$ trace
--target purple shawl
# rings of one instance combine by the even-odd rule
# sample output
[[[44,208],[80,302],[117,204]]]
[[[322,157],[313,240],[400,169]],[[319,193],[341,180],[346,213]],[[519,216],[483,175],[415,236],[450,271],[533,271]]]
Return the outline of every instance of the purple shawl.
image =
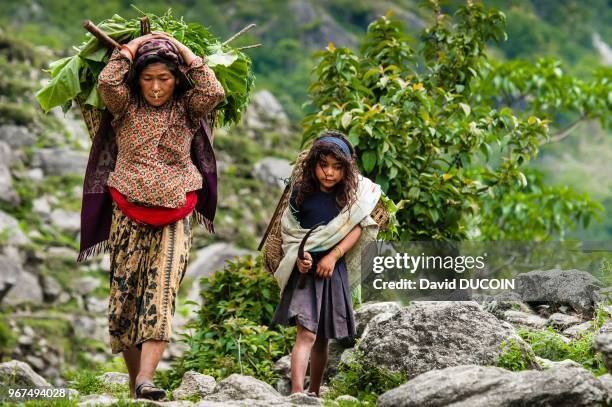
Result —
[[[81,262],[89,257],[109,250],[108,241],[112,219],[112,199],[106,183],[109,175],[114,169],[118,151],[114,131],[111,125],[112,115],[106,109],[102,114],[102,118],[99,129],[93,140],[84,180],[81,219],[80,248],[77,262]],[[204,226],[210,233],[214,233],[213,222],[216,210],[217,198],[217,175],[216,162],[212,144],[212,130],[203,118],[200,122],[200,127],[193,137],[191,148],[191,159],[203,177],[203,188],[196,192],[198,199],[194,213],[198,222]]]

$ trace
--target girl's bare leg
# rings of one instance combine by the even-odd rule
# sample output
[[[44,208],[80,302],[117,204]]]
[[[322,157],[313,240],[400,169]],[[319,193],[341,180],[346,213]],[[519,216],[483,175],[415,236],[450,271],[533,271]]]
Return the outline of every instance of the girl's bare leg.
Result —
[[[310,367],[310,379],[309,392],[313,392],[318,396],[328,358],[328,339],[324,339],[317,337],[312,349]]]
[[[298,324],[297,327],[297,338],[291,356],[291,393],[298,393],[304,391],[304,384],[305,376],[312,347],[315,342],[316,336],[314,332],[310,331]]]
[[[140,366],[141,351],[135,346],[131,346],[131,347],[124,351],[123,352],[123,356],[128,370],[129,376],[130,397],[135,398],[135,384],[136,378],[139,372]]]

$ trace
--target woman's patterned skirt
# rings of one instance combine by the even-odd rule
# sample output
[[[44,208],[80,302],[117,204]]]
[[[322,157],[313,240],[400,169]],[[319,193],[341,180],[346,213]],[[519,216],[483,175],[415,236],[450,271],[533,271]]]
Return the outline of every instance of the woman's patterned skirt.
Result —
[[[119,353],[134,345],[141,349],[142,343],[149,339],[169,341],[171,334],[171,325],[175,309],[175,299],[186,270],[192,242],[192,217],[188,216],[171,224],[158,228],[136,222],[127,217],[113,202],[113,216],[109,239],[111,265],[110,270],[109,330],[112,353]]]

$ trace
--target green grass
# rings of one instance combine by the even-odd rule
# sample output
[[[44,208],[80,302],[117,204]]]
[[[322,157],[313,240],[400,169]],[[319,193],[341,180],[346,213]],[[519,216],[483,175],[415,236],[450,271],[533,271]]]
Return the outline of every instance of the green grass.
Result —
[[[527,370],[536,365],[536,361],[533,353],[523,348],[515,339],[512,338],[507,341],[502,342],[501,346],[502,348],[502,353],[496,361],[496,366],[512,371],[518,371]]]
[[[362,406],[375,406],[378,396],[383,393],[399,386],[407,382],[409,377],[405,374],[400,372],[393,372],[383,367],[372,365],[366,362],[364,356],[361,352],[356,350],[353,354],[350,361],[347,365],[342,364],[337,375],[331,380],[330,387],[330,391],[324,395],[324,399],[329,402],[342,395],[350,395],[357,398]]]
[[[107,384],[98,378],[102,373],[89,371],[76,371],[68,375],[67,379],[69,380],[69,387],[78,390],[81,395],[100,394],[106,394],[111,395],[120,399],[125,398],[129,398],[129,384]]]
[[[594,350],[593,346],[596,333],[593,331],[588,331],[579,338],[566,343],[558,332],[550,327],[542,331],[530,331],[523,329],[519,329],[517,333],[529,344],[537,356],[554,361],[560,361],[568,359],[572,360],[580,364],[586,369],[590,370],[594,375],[599,376],[608,372],[603,361],[602,355]]]

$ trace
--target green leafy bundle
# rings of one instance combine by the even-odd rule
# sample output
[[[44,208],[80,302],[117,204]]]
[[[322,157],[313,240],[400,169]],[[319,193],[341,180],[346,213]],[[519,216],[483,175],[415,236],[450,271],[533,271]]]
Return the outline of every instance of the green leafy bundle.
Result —
[[[196,23],[185,23],[182,18],[178,21],[169,10],[162,16],[147,13],[152,31],[163,31],[172,35],[196,54],[207,58],[207,64],[213,71],[225,90],[226,98],[217,107],[217,127],[239,122],[253,92],[254,78],[250,58],[239,50],[223,43],[204,27]],[[86,39],[79,47],[75,47],[76,55],[60,59],[51,63],[48,70],[52,80],[36,93],[36,98],[45,112],[56,106],[61,106],[65,113],[72,105],[72,101],[100,109],[105,108],[96,88],[98,75],[106,64],[110,55],[110,50],[91,34],[87,32]],[[140,19],[127,19],[115,14],[112,18],[102,21],[97,26],[110,37],[119,43],[126,43],[140,35]]]

